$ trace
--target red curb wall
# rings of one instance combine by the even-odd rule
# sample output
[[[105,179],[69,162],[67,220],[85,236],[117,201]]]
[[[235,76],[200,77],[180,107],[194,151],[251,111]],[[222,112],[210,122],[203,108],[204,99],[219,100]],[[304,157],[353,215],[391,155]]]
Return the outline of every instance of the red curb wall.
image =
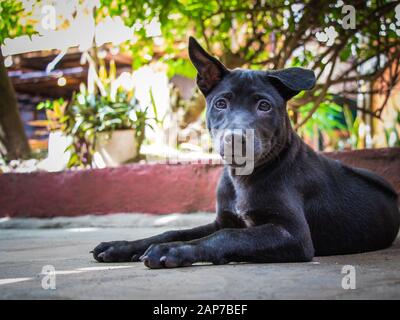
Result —
[[[115,168],[98,169],[52,173],[45,172],[23,173],[10,173],[0,175],[0,216],[21,217],[38,217],[75,216],[87,214],[103,214],[125,212],[137,212],[161,214],[177,212],[183,213],[201,211],[213,212],[215,207],[215,190],[222,167],[217,165],[187,164],[170,165],[162,164],[134,164]],[[348,164],[373,170],[390,181],[397,191],[400,192],[400,148],[392,148],[326,153],[331,158],[338,159]]]

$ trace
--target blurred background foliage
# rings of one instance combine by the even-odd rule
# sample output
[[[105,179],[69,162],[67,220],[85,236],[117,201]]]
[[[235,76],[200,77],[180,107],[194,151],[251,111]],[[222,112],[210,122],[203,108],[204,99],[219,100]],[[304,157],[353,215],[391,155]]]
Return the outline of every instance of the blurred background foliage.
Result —
[[[21,35],[31,35],[35,33],[34,26],[33,26],[35,22],[29,20],[30,12],[25,11],[23,5],[21,1],[9,0],[2,0],[0,3],[0,44],[3,44],[6,38],[14,38]]]
[[[94,20],[97,24],[111,17],[120,17],[125,25],[135,29],[132,38],[119,44],[118,51],[132,55],[132,69],[136,70],[147,65],[164,65],[166,73],[170,79],[178,75],[193,79],[196,73],[187,56],[187,42],[189,34],[195,36],[205,48],[230,68],[277,69],[293,66],[299,66],[313,69],[317,78],[317,84],[314,89],[300,94],[289,102],[288,107],[293,127],[309,143],[319,150],[350,149],[399,145],[399,94],[393,96],[393,90],[399,91],[400,19],[396,14],[397,1],[381,0],[356,0],[351,3],[355,10],[354,16],[344,9],[346,4],[340,0],[317,1],[277,0],[212,0],[208,1],[188,0],[147,1],[142,0],[76,0],[80,3],[92,2]],[[91,128],[136,126],[117,113],[122,107],[124,116],[136,108],[130,104],[131,98],[120,92],[117,101],[112,101],[112,118],[102,117],[110,108],[110,99],[100,91],[96,92],[95,100],[86,99],[83,104],[84,89],[74,95],[70,103],[76,109],[84,110],[90,105],[96,105],[96,120],[85,119]],[[0,42],[24,34],[33,35],[35,21],[23,10],[20,1],[0,1]],[[184,98],[175,86],[171,86],[170,100],[172,113],[179,114],[179,128],[186,129],[194,123],[204,125],[204,100],[197,90],[190,99]],[[97,54],[100,48],[93,48],[91,52],[100,78],[105,74],[105,68]],[[144,128],[148,114],[143,112],[139,128]],[[343,25],[345,20],[355,23],[355,28],[348,28]],[[153,99],[152,107],[157,114]],[[391,111],[385,112],[389,104]]]
[[[328,134],[335,129],[348,129],[350,134],[355,134],[353,125],[344,119],[345,114],[341,106],[332,102],[330,98],[333,93],[340,93],[357,101],[356,109],[360,110],[359,117],[369,116],[380,119],[385,105],[370,105],[366,107],[363,101],[372,99],[371,94],[389,95],[399,80],[398,68],[400,53],[399,21],[396,25],[396,1],[351,1],[355,9],[354,21],[356,28],[344,29],[342,23],[348,12],[343,10],[343,1],[249,0],[240,1],[232,0],[210,1],[188,0],[152,1],[137,1],[133,4],[129,1],[101,0],[102,8],[98,14],[98,19],[108,14],[122,16],[127,25],[160,23],[161,33],[160,39],[147,36],[145,27],[136,32],[135,44],[128,46],[135,58],[134,68],[149,62],[139,57],[151,56],[168,64],[169,68],[168,75],[180,74],[190,77],[195,75],[194,70],[186,56],[186,45],[188,34],[192,34],[201,41],[205,48],[217,56],[230,68],[243,67],[258,69],[277,69],[292,66],[312,68],[317,75],[318,85],[311,91],[298,96],[289,103],[290,112],[294,127],[303,135],[314,135],[316,126]],[[316,41],[316,34],[325,32],[327,27],[334,27],[337,33],[332,46]],[[385,71],[396,63],[397,72],[388,77]],[[353,143],[347,147],[356,147]],[[373,88],[367,88],[370,84]]]

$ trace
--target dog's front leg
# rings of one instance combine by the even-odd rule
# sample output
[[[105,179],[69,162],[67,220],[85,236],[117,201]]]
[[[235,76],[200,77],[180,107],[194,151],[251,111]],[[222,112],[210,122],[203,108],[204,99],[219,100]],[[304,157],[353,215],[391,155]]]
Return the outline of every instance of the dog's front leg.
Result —
[[[185,242],[176,242],[151,245],[141,258],[147,267],[154,268],[188,266],[197,262],[211,262],[215,264],[223,264],[231,262],[294,262],[309,261],[313,259],[314,251],[308,227],[296,227],[290,231],[282,225],[269,223],[264,225],[243,229],[222,229],[209,236],[196,240]]]
[[[197,227],[191,229],[168,231],[158,235],[143,239],[132,241],[119,241],[103,242],[94,248],[92,252],[95,259],[100,262],[120,262],[139,261],[139,257],[143,254],[150,245],[155,244],[176,241],[187,241],[207,236],[217,231],[221,226],[216,222],[214,222],[209,224]]]

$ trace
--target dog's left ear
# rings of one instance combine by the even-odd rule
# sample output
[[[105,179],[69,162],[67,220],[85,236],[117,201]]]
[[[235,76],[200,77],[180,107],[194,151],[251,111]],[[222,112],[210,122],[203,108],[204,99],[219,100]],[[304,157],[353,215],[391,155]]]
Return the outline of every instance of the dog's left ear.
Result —
[[[229,71],[219,60],[207,53],[193,37],[189,37],[189,55],[190,59],[197,70],[197,84],[199,88],[206,97],[211,91],[222,79]]]
[[[285,69],[273,71],[268,71],[267,74],[268,76],[277,87],[280,92],[285,99],[288,100],[297,95],[300,91],[312,89],[314,87],[316,80],[314,72],[312,70],[296,67],[295,67]]]

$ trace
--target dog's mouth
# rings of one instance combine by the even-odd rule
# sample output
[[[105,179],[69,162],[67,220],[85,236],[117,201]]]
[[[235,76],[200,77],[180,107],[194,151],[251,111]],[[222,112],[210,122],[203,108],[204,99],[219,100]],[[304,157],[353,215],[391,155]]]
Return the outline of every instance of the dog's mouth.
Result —
[[[246,166],[246,162],[253,159],[253,154],[249,153],[248,144],[245,142],[241,143],[221,143],[220,154],[225,164],[235,168],[242,167]]]
[[[231,137],[222,131],[222,133],[216,134],[214,138],[215,147],[222,158],[224,164],[236,168],[242,168],[251,165],[255,166],[266,161],[275,155],[275,147],[274,138],[260,137],[254,132],[250,135],[239,134],[245,131],[234,131]],[[238,134],[239,139],[236,138]]]
[[[221,148],[220,152],[219,152],[225,164],[235,168],[245,167],[250,161],[255,164],[267,161],[274,156],[275,150],[275,144],[271,141],[255,141],[254,145],[251,150],[251,152],[244,147],[237,150],[233,148],[229,149],[225,148]]]
[[[246,152],[246,146],[241,147],[237,149],[236,149],[232,146],[225,146],[220,150],[220,154],[224,162],[229,165],[233,167],[242,167],[246,165],[246,161],[251,160],[252,160],[253,156],[249,157],[249,156]]]
[[[235,155],[230,156],[226,156],[223,154],[221,154],[222,160],[223,158],[224,163],[232,167],[236,168],[245,167],[246,165],[246,159],[243,160],[243,157],[239,156],[233,156]]]

